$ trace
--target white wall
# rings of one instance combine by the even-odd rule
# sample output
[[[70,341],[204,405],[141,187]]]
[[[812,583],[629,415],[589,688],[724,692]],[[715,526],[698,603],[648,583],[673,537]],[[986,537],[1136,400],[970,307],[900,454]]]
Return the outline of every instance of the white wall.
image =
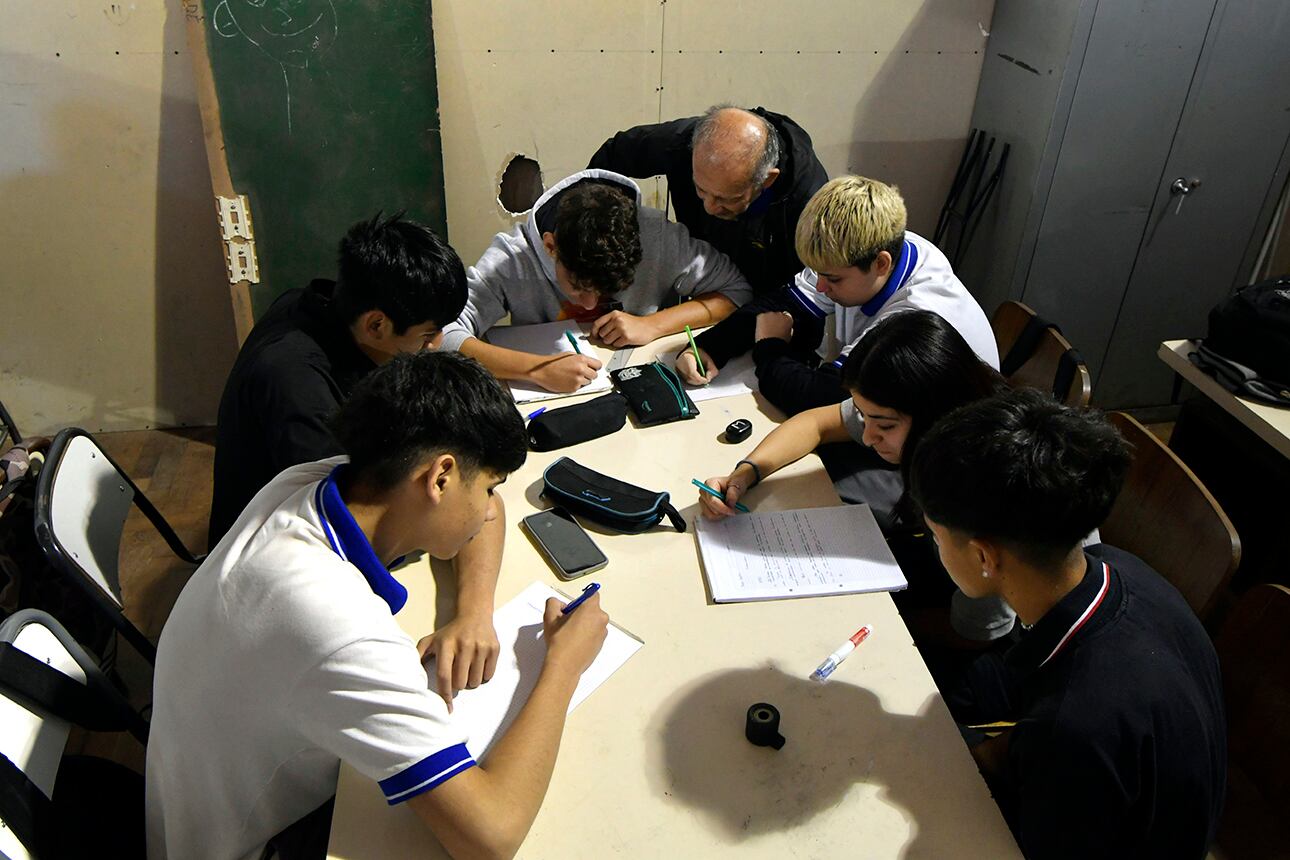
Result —
[[[73,423],[95,430],[213,423],[220,390],[236,347],[228,292],[218,248],[213,203],[180,8],[154,0],[85,3],[72,0],[15,0],[0,5],[0,232],[0,396],[25,434],[44,434]]]
[[[613,19],[605,17],[606,4],[592,0],[564,0],[543,4],[506,0],[435,0],[433,12],[443,131],[450,240],[468,263],[477,258],[495,231],[507,229],[512,220],[496,202],[496,182],[511,153],[522,152],[540,161],[548,185],[581,167],[604,139],[622,127],[697,113],[717,101],[761,106],[790,115],[809,132],[830,176],[854,171],[898,184],[906,196],[913,230],[931,231],[965,141],[994,0],[798,0],[792,3],[753,0],[616,0]]]

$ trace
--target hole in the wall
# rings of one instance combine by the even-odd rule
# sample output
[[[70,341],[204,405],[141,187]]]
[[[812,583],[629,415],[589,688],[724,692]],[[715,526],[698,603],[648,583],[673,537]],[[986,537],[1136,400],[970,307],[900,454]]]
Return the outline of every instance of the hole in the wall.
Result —
[[[529,211],[544,191],[540,165],[537,161],[521,154],[513,156],[507,164],[500,178],[498,188],[498,202],[509,214],[516,215]]]

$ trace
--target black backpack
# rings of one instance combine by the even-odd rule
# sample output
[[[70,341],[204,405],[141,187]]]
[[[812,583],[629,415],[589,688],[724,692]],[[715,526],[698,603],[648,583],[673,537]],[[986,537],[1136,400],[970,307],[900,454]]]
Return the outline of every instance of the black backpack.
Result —
[[[1290,405],[1290,275],[1284,275],[1239,289],[1210,310],[1208,336],[1202,341],[1203,353],[1201,361],[1193,360],[1233,393],[1280,405]]]

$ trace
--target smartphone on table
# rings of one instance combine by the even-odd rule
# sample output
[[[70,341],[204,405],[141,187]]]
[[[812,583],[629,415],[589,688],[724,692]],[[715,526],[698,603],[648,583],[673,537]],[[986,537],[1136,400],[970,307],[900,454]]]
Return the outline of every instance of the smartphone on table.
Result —
[[[562,508],[556,507],[521,518],[521,524],[560,578],[567,581],[604,568],[608,562],[607,558],[573,517]]]

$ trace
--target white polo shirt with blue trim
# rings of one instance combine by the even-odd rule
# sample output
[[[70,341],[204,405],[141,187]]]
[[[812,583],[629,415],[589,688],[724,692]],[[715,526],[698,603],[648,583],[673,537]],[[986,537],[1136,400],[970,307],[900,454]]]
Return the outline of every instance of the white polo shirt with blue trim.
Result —
[[[147,817],[149,858],[258,858],[269,839],[334,796],[341,760],[377,782],[393,805],[439,785],[476,764],[465,746],[466,731],[453,725],[441,698],[430,690],[415,644],[393,619],[408,595],[377,558],[335,489],[334,472],[344,457],[289,468],[262,489],[185,587],[161,634],[154,678],[154,707],[147,757]]]
[[[817,289],[817,273],[808,267],[796,276],[790,293],[806,311],[822,320],[830,314],[834,315],[835,335],[842,349],[834,364],[840,367],[851,350],[869,328],[886,316],[906,310],[926,310],[940,316],[954,327],[978,356],[993,368],[999,369],[999,358],[997,344],[988,319],[978,303],[954,273],[948,260],[934,244],[913,232],[906,231],[903,250],[883,290],[863,305],[852,307],[839,306]]]

